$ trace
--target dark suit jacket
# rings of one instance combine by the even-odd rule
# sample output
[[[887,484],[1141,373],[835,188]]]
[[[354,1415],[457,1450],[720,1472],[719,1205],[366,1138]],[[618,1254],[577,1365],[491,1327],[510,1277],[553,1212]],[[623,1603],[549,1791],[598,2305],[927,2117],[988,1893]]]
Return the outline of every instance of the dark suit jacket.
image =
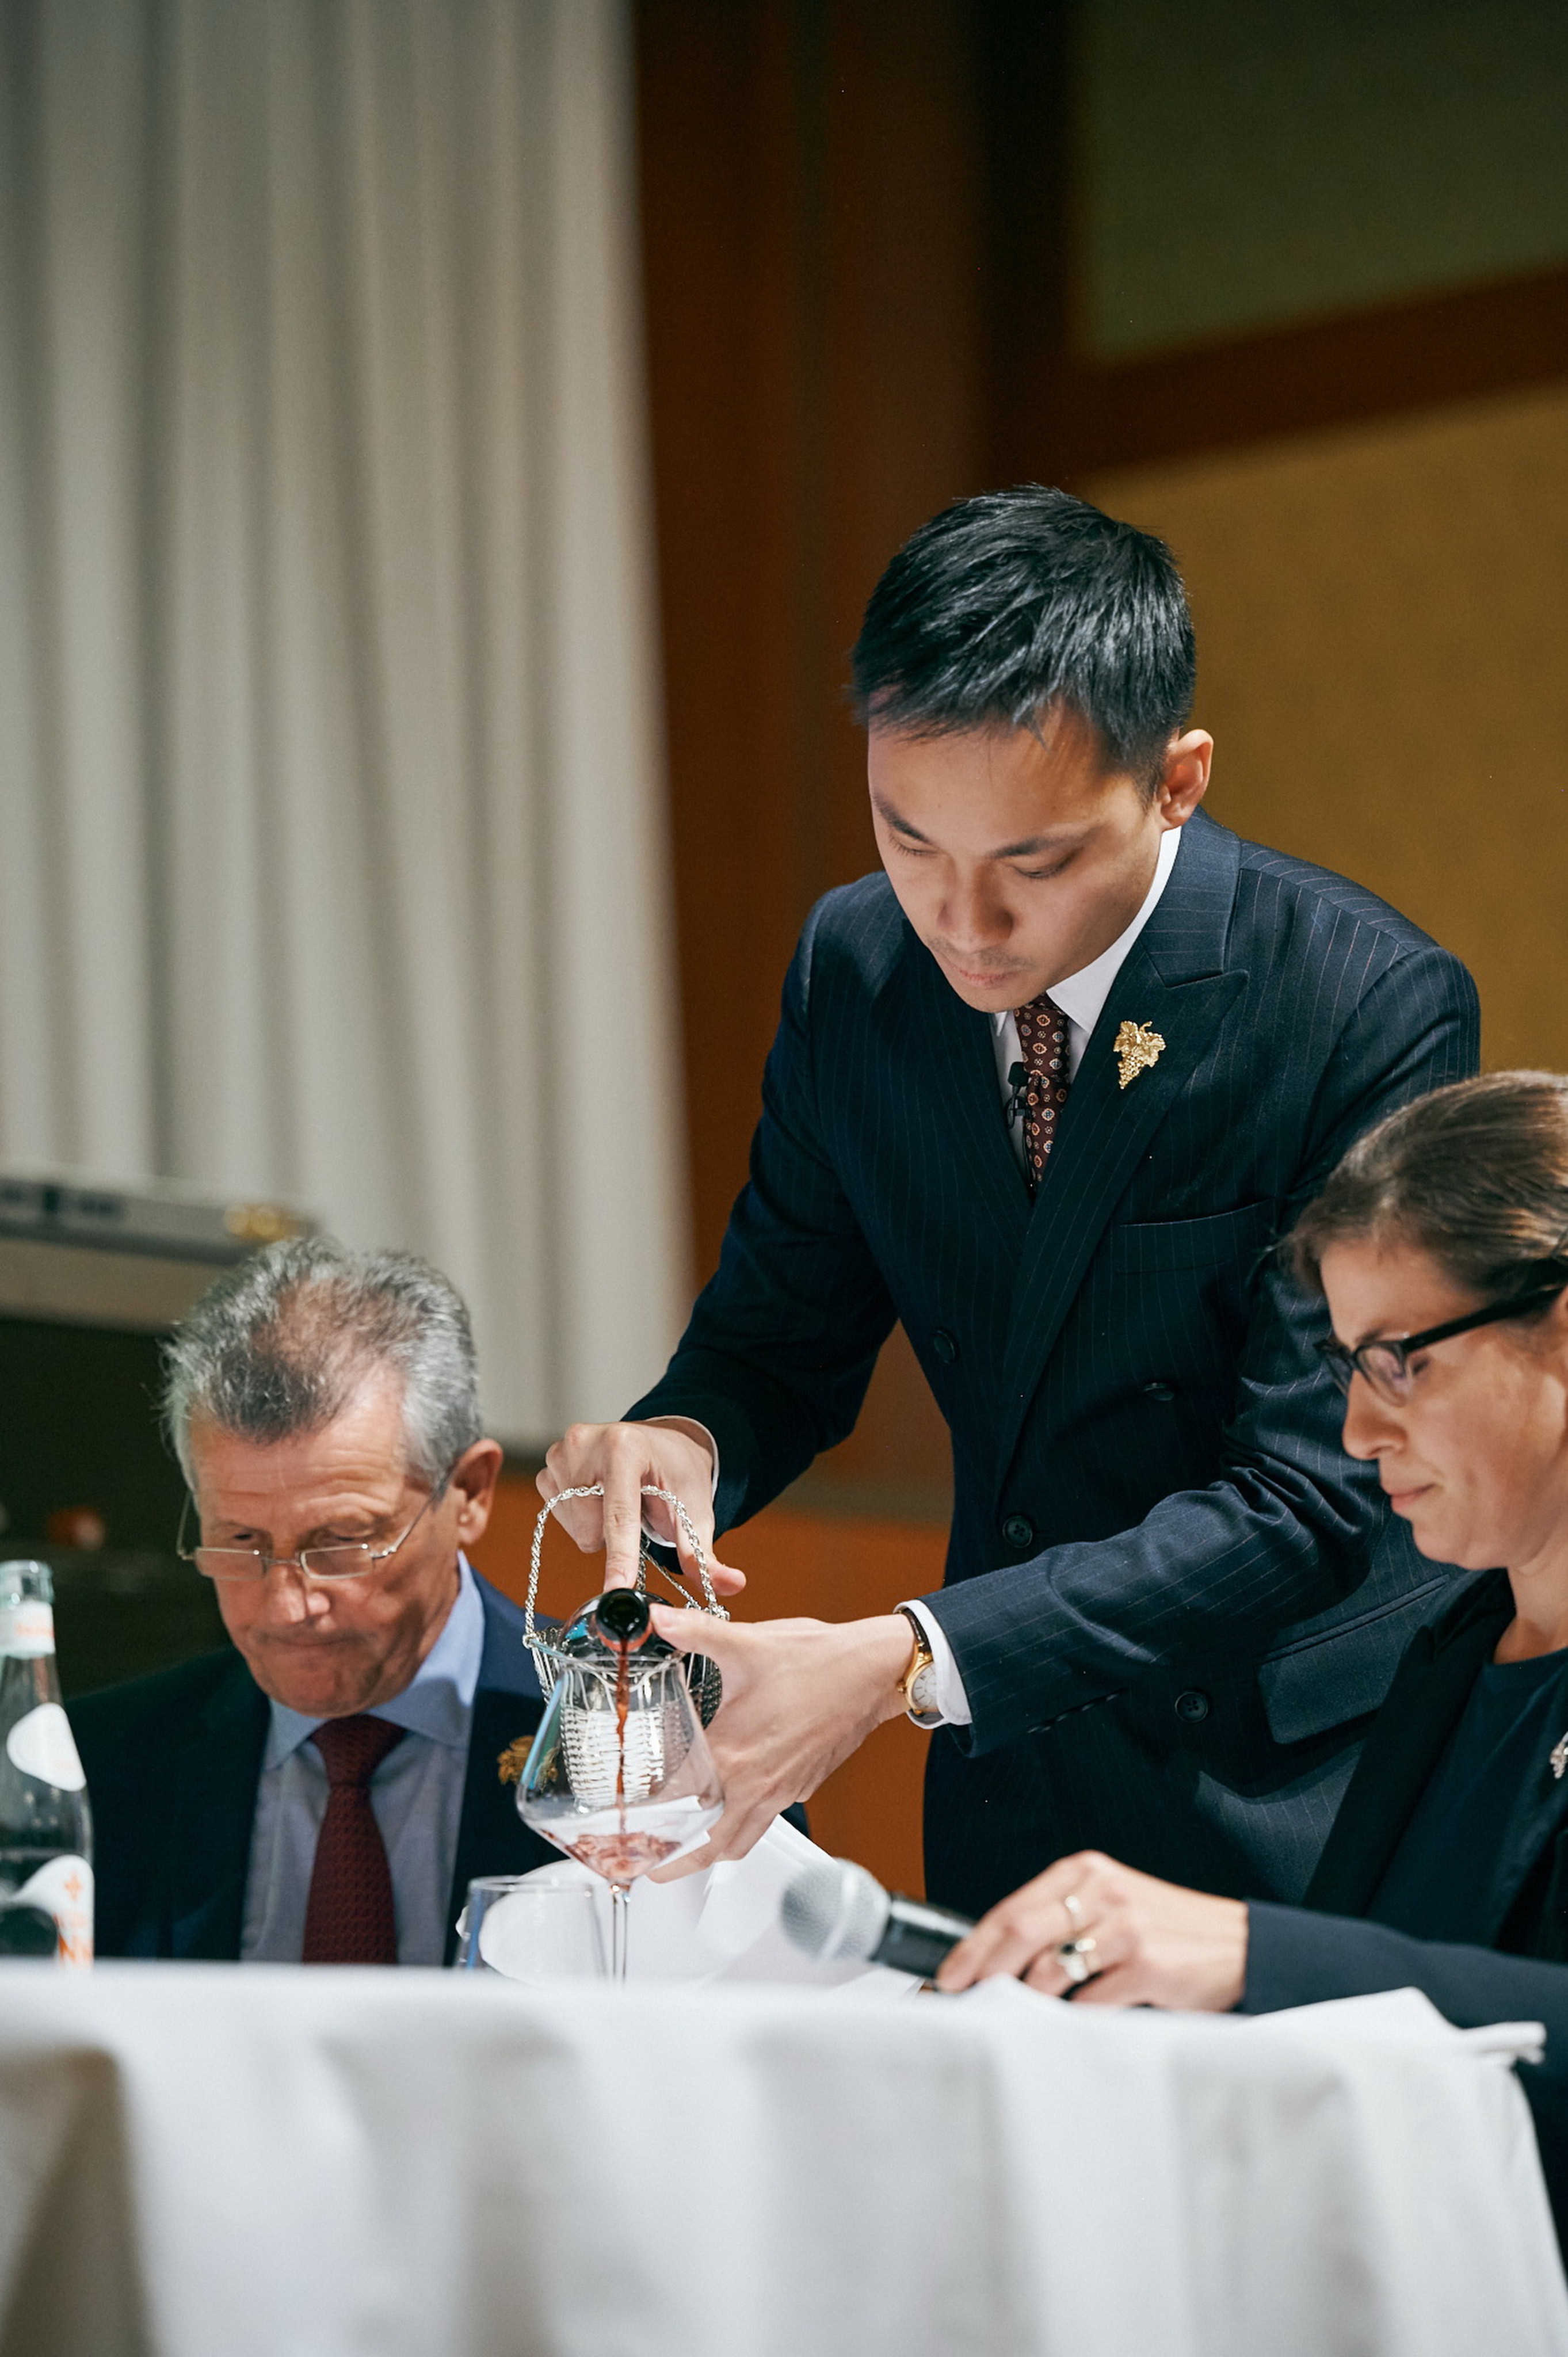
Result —
[[[1532,2106],[1560,2236],[1568,2248],[1568,1778],[1556,1778],[1544,1756],[1500,1867],[1487,1947],[1423,1941],[1357,1918],[1368,1907],[1468,1698],[1477,1674],[1514,1612],[1506,1575],[1494,1571],[1467,1585],[1435,1622],[1412,1639],[1363,1750],[1302,1909],[1251,1907],[1246,1992],[1240,2010],[1260,2013],[1330,1998],[1409,1986],[1422,1989],[1446,2018],[1464,2028],[1501,2020],[1541,2019],[1549,2031],[1545,2061],[1520,2072]],[[1568,1733],[1568,1673],[1565,1668],[1558,1690],[1557,1725]]]
[[[956,1501],[945,1591],[931,1603],[955,1649],[974,1724],[934,1738],[927,1795],[927,1877],[932,1894],[976,1912],[1066,1849],[1093,1843],[1151,1870],[1205,1887],[1298,1898],[1344,1787],[1361,1719],[1380,1704],[1407,1635],[1444,1583],[1389,1516],[1373,1474],[1339,1448],[1340,1405],[1311,1349],[1327,1321],[1269,1256],[1269,1247],[1359,1133],[1392,1106],[1477,1068],[1477,996],[1466,970],[1391,908],[1349,882],[1240,839],[1200,813],[1187,826],[1169,884],[1110,993],[1062,1114],[1047,1178],[1032,1205],[1004,1131],[989,1019],[963,1006],[913,933],[881,874],[829,895],[809,919],[787,982],[747,1186],[734,1209],[719,1266],[662,1381],[629,1414],[685,1413],[711,1427],[721,1448],[720,1528],[746,1520],[853,1426],[881,1340],[901,1318],[952,1433]],[[1154,1028],[1165,1043],[1156,1063],[1122,1089],[1112,1044],[1123,1019]]]
[[[94,1823],[97,1954],[106,1957],[238,1960],[254,1810],[268,1721],[268,1704],[237,1651],[226,1650],[77,1699],[68,1708],[86,1772]],[[559,1856],[519,1819],[513,1787],[499,1781],[498,1757],[514,1738],[535,1728],[542,1706],[519,1609],[476,1574],[485,1614],[485,1635],[447,1919],[447,1962],[456,1948],[455,1924],[470,1879],[478,1875],[525,1872]]]

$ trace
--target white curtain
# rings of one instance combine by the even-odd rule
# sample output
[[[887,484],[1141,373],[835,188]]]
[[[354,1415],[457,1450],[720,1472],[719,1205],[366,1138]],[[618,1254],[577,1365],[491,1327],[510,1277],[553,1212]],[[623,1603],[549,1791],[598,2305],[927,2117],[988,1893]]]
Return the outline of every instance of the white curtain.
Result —
[[[0,1159],[297,1200],[351,1243],[412,1246],[449,1273],[476,1312],[492,1427],[521,1442],[620,1408],[663,1362],[685,1295],[685,1225],[639,376],[628,20],[621,0],[5,0],[0,43]]]

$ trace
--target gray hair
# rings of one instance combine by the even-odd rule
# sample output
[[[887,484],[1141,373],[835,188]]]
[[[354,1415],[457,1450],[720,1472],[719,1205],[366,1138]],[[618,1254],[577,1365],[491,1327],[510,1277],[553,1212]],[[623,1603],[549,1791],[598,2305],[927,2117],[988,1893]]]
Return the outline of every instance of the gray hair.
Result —
[[[391,1368],[401,1376],[407,1465],[412,1473],[439,1489],[465,1450],[482,1437],[476,1357],[467,1309],[451,1283],[424,1261],[402,1252],[356,1253],[328,1237],[274,1243],[224,1274],[203,1294],[165,1346],[164,1417],[172,1444],[188,1482],[192,1474],[189,1438],[193,1419],[264,1444],[319,1430],[343,1410],[364,1380],[379,1368]]]

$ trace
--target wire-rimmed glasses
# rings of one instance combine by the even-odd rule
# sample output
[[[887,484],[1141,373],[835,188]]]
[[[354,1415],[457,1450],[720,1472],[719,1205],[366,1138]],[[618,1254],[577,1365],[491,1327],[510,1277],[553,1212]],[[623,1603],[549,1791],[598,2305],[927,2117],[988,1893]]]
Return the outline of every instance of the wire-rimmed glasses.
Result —
[[[1568,1289],[1568,1279],[1558,1278],[1546,1286],[1530,1288],[1410,1336],[1375,1339],[1351,1348],[1332,1337],[1315,1345],[1340,1392],[1348,1397],[1353,1375],[1359,1373],[1377,1395],[1391,1405],[1402,1405],[1408,1397],[1412,1379],[1408,1361],[1412,1354],[1454,1337],[1541,1308]]]
[[[361,1577],[400,1551],[428,1511],[444,1497],[448,1483],[444,1480],[425,1500],[413,1518],[395,1542],[379,1547],[364,1541],[306,1548],[292,1555],[277,1556],[257,1549],[210,1547],[201,1544],[188,1550],[184,1544],[190,1502],[188,1497],[182,1511],[176,1553],[208,1578],[229,1580],[262,1580],[274,1568],[292,1567],[315,1579],[332,1580]]]

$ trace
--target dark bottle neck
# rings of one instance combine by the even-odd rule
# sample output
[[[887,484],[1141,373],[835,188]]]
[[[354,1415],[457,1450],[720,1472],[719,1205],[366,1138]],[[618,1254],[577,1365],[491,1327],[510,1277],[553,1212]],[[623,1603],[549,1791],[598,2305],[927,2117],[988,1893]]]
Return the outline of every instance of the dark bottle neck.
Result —
[[[648,1637],[651,1627],[650,1609],[647,1597],[635,1589],[619,1588],[605,1592],[590,1610],[589,1628],[607,1644],[618,1651],[638,1650]]]

